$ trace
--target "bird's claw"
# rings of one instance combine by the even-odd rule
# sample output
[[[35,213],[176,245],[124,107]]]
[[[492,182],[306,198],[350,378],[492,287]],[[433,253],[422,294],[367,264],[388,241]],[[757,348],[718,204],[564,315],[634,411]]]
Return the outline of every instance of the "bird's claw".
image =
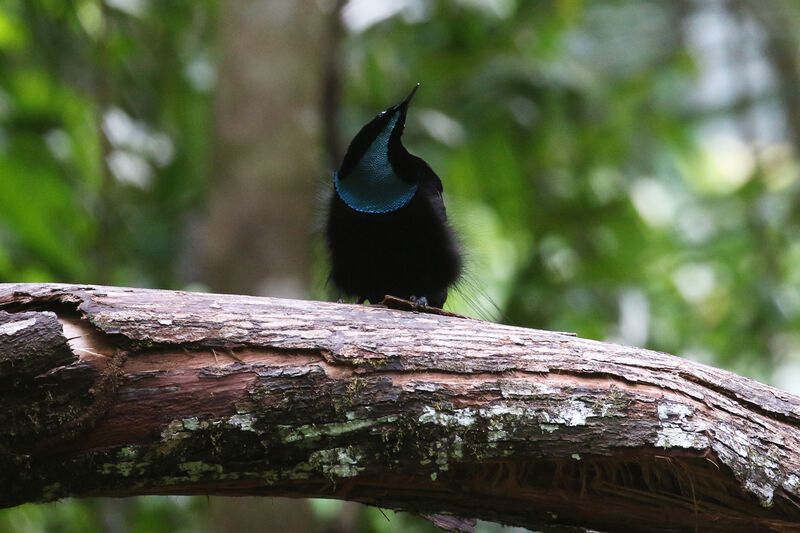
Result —
[[[414,306],[415,309],[428,306],[428,301],[426,297],[425,296],[417,297],[413,295],[409,297],[409,301],[411,301]]]

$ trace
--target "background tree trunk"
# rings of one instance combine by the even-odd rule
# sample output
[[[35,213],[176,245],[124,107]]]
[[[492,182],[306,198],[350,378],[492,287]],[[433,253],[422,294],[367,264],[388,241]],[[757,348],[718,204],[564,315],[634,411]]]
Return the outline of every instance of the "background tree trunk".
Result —
[[[203,282],[214,291],[300,298],[307,296],[311,256],[309,243],[320,157],[317,127],[322,71],[322,52],[331,44],[325,42],[325,15],[313,0],[286,2],[282,0],[228,0],[221,3],[219,34],[220,58],[218,66],[219,85],[215,114],[214,186],[210,200],[210,214],[203,240],[206,266]],[[294,530],[313,531],[313,515],[307,502],[295,500],[274,501],[270,507],[252,509],[262,517],[251,522],[266,531],[285,527],[287,515],[293,517]],[[242,502],[228,503],[230,515],[241,515]],[[304,528],[297,521],[306,521]]]
[[[506,326],[455,317],[342,304],[96,286],[0,284],[0,487],[0,506],[72,496],[154,494],[213,494],[330,497],[423,513],[444,513],[559,531],[791,531],[800,523],[800,398],[731,373],[657,352],[582,339],[565,334]]]
[[[205,240],[207,269],[206,282],[215,291],[297,297],[307,294],[310,259],[309,237],[320,156],[317,139],[323,54],[325,15],[314,1],[285,2],[278,0],[224,1],[221,6],[219,84],[215,115],[215,183],[210,202],[210,216]]]

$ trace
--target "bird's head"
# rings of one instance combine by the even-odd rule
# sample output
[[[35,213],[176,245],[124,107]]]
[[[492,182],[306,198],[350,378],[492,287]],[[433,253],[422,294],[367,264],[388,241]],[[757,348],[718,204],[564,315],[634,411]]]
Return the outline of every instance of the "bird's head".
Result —
[[[351,142],[339,169],[334,175],[335,192],[348,206],[357,211],[369,213],[385,213],[397,210],[407,204],[414,196],[418,187],[416,176],[411,172],[404,171],[408,166],[406,160],[411,157],[401,143],[401,138],[405,123],[407,109],[410,101],[419,87],[419,82],[404,100],[380,113],[362,128]]]

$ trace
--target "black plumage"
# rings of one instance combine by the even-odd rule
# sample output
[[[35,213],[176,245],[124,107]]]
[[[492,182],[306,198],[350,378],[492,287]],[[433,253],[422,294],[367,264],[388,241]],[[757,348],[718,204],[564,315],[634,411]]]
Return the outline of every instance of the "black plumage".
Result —
[[[447,297],[448,288],[458,280],[462,266],[462,259],[457,240],[448,222],[442,196],[442,181],[424,160],[409,153],[401,142],[409,102],[418,88],[418,84],[407,98],[379,114],[361,129],[352,141],[335,176],[335,188],[330,203],[326,227],[326,238],[331,262],[331,280],[343,293],[375,303],[390,295],[406,299],[416,299],[435,307],[442,307]]]

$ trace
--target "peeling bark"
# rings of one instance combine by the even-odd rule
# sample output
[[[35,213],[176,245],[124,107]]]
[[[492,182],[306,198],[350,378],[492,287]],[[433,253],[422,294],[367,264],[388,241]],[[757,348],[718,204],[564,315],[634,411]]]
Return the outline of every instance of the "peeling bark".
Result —
[[[338,498],[420,513],[487,519],[548,531],[800,531],[800,398],[734,374],[665,354],[565,335],[446,316],[355,305],[111,287],[6,283],[0,293],[0,507],[71,496],[124,496],[138,494],[219,494]]]

